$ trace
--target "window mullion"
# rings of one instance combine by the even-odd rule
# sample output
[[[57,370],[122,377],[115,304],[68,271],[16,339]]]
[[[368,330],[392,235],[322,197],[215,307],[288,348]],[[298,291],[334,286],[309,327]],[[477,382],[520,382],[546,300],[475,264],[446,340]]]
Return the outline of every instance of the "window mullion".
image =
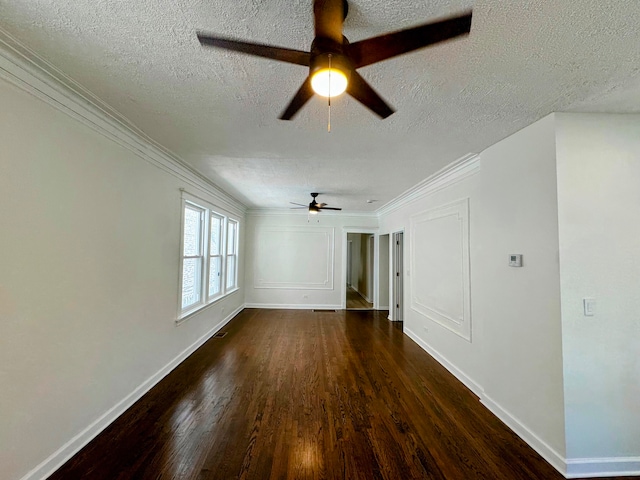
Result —
[[[228,217],[225,217],[221,230],[222,230],[221,235],[221,265],[220,269],[221,273],[221,291],[225,295],[227,291],[226,282],[226,277],[227,267],[226,263],[227,253],[227,240]]]
[[[209,266],[208,257],[209,241],[210,237],[208,216],[209,218],[209,210],[205,209],[201,215],[202,235],[201,262],[202,266],[201,271],[202,303],[204,304],[208,303],[208,290],[209,277],[208,272]]]

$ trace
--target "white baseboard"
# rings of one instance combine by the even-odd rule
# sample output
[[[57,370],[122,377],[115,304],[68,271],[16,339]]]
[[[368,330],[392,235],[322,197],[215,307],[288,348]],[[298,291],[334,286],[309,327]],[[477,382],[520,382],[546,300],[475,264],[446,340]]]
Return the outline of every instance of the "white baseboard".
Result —
[[[640,457],[589,458],[571,459],[566,459],[553,448],[540,438],[513,415],[485,394],[481,386],[475,382],[412,331],[405,327],[404,332],[479,397],[482,404],[556,469],[566,478],[573,478],[623,476],[633,476],[640,475]]]
[[[565,459],[526,427],[516,418],[500,406],[485,394],[484,389],[448,360],[444,356],[409,329],[405,327],[405,333],[447,369],[451,373],[474,393],[479,397],[481,402],[496,416],[563,475],[565,475],[566,469]]]
[[[403,331],[422,348],[433,357],[477,396],[480,397],[483,395],[483,388],[468,376],[436,350],[422,339],[414,332],[405,326]]]
[[[566,459],[567,471],[566,478],[602,477],[625,476],[636,476],[640,475],[640,457],[614,457],[610,458],[586,458]]]
[[[484,393],[481,396],[481,403],[490,411],[504,423],[515,433],[564,476],[566,477],[567,471],[566,459],[554,449],[541,439],[513,415],[494,401]]]
[[[339,310],[343,309],[342,305],[328,305],[324,304],[322,305],[300,304],[277,304],[255,303],[246,303],[244,308],[251,308],[274,309],[290,309],[309,310],[313,309],[330,310]]]
[[[389,310],[389,306],[387,305],[383,306],[379,306],[378,309],[379,310]]]
[[[167,375],[246,307],[241,305],[211,329],[173,359],[124,398],[89,425],[41,463],[20,479],[27,480],[46,479],[92,440]]]
[[[518,419],[484,394],[480,400],[486,407],[566,478],[588,478],[622,476],[635,476],[640,475],[640,457],[585,458],[566,459],[524,425]]]

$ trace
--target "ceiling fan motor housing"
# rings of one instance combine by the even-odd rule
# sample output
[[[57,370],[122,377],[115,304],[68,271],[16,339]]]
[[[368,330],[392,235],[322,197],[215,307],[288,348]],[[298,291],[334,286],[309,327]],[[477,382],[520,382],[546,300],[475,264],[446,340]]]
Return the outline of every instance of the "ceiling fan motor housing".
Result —
[[[345,48],[349,43],[345,36],[342,45],[330,39],[320,37],[316,37],[313,42],[311,48],[310,73],[311,76],[320,70],[330,68],[337,69],[341,71],[346,75],[348,80],[354,65],[343,52]]]

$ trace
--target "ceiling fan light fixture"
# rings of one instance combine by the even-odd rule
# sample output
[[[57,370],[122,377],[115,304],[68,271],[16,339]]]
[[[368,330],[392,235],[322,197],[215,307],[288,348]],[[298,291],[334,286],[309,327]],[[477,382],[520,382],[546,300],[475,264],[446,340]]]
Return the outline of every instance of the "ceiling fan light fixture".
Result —
[[[314,38],[309,52],[197,32],[197,37],[202,46],[214,47],[302,66],[309,67],[308,75],[279,118],[290,121],[314,94],[330,98],[336,96],[346,91],[349,95],[383,119],[395,112],[356,70],[361,68],[448,40],[470,34],[472,15],[471,10],[452,17],[396,31],[350,43],[343,33],[344,23],[348,9],[348,0],[313,0]],[[330,132],[330,112],[328,129]]]
[[[348,84],[348,79],[346,74],[341,70],[334,67],[329,68],[323,68],[315,72],[311,79],[311,86],[315,93],[324,97],[335,97],[345,92]]]

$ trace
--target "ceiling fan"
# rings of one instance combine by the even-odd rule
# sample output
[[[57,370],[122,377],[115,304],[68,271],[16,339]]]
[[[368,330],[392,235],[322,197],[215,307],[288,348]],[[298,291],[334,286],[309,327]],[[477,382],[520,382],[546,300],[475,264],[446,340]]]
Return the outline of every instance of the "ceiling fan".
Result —
[[[315,24],[315,36],[309,52],[227,38],[198,32],[197,36],[202,46],[211,46],[309,67],[309,75],[279,118],[290,121],[294,116],[315,93],[330,98],[339,95],[345,91],[383,119],[395,112],[362,77],[356,70],[363,67],[455,37],[470,33],[472,15],[471,10],[461,15],[360,41],[351,44],[343,35],[343,24],[348,12],[348,0],[314,0],[313,9]]]
[[[323,210],[335,210],[339,211],[343,208],[329,207],[328,208],[326,203],[318,203],[316,198],[320,193],[313,192],[312,194],[311,192],[312,200],[308,205],[309,206],[293,202],[289,202],[294,205],[299,205],[296,207],[291,207],[291,209],[308,209],[308,214],[316,214]]]

